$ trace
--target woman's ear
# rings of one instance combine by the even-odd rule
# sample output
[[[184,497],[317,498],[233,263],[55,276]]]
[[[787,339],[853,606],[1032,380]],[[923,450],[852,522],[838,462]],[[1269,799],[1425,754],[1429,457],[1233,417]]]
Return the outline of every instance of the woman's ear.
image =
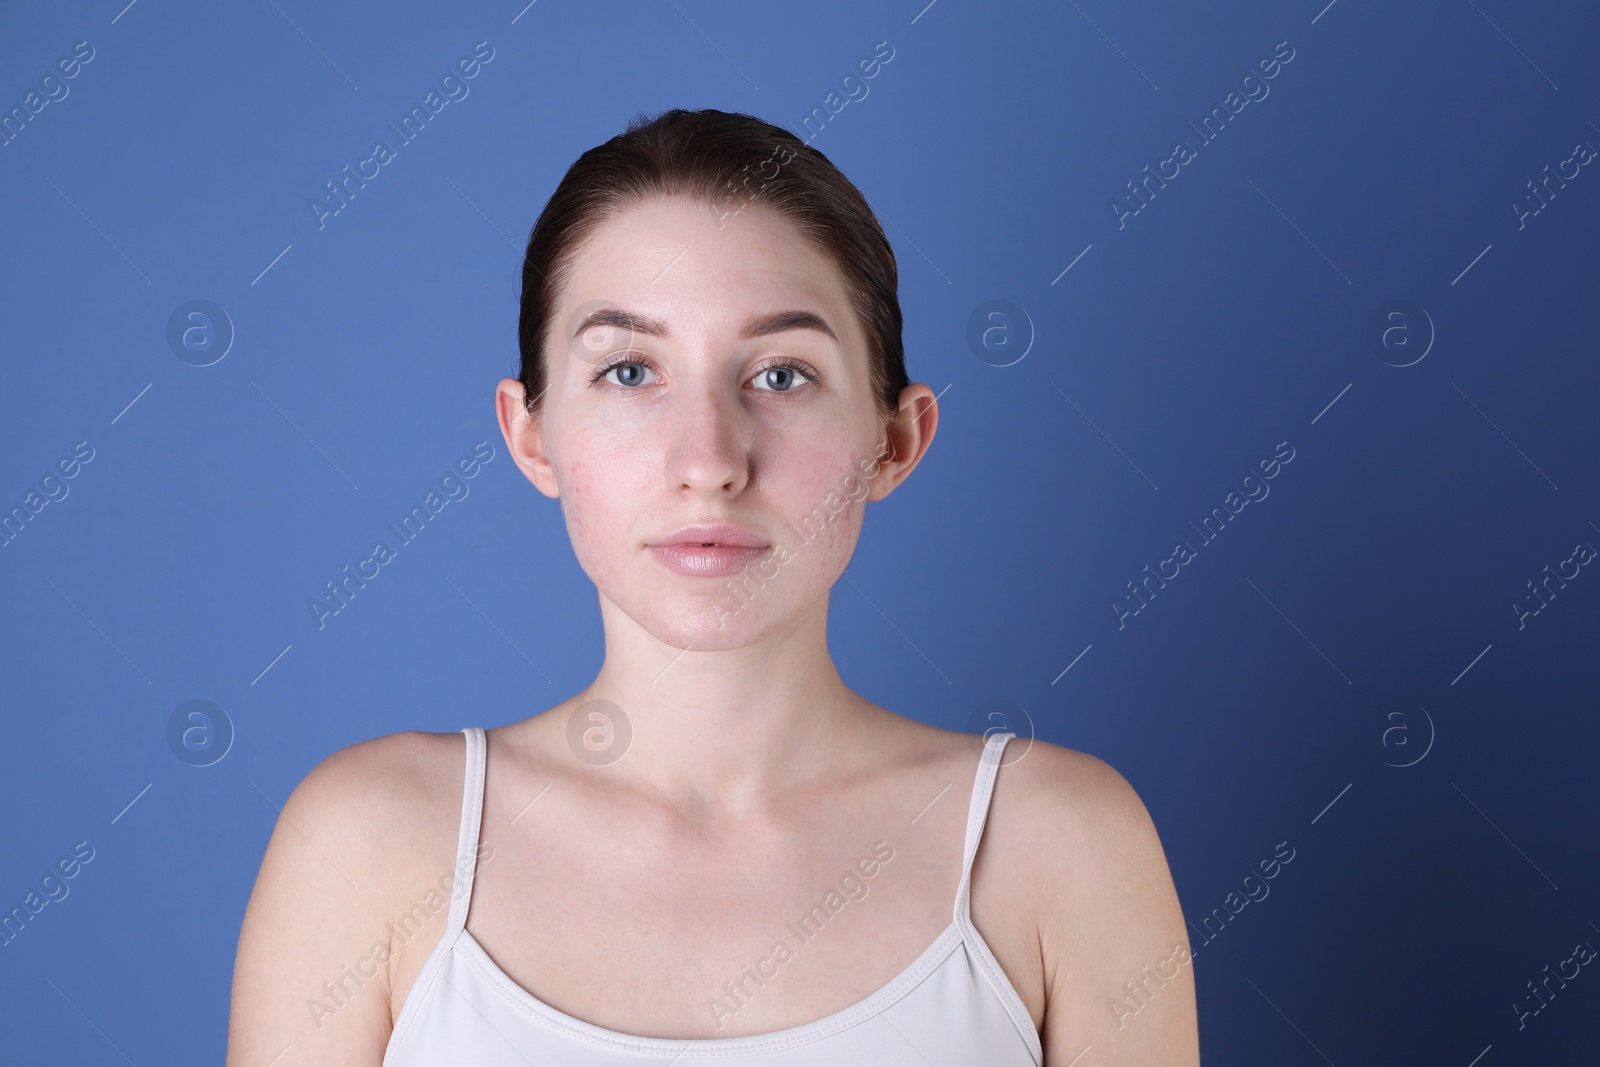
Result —
[[[528,413],[525,406],[526,390],[520,379],[505,378],[498,383],[495,401],[497,418],[510,455],[528,479],[541,493],[551,498],[559,498],[559,487],[542,438],[540,419]]]
[[[915,382],[900,391],[897,414],[886,426],[880,446],[882,457],[871,480],[871,490],[866,499],[873,501],[883,499],[907,477],[931,445],[938,424],[937,398],[929,386]]]

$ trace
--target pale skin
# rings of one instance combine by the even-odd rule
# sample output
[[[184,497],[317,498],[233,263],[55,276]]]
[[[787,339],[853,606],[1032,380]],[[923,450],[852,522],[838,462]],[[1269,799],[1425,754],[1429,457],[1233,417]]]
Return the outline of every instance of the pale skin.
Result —
[[[933,390],[919,383],[902,390],[894,417],[878,411],[869,383],[867,340],[832,261],[779,214],[757,203],[724,220],[699,201],[655,197],[612,217],[581,247],[546,340],[547,385],[537,417],[527,415],[520,381],[500,381],[495,410],[511,458],[540,493],[559,501],[578,561],[598,588],[605,660],[590,686],[538,714],[489,731],[483,845],[466,929],[517,984],[565,1013],[621,1033],[668,1038],[736,1038],[801,1025],[857,1003],[899,973],[950,925],[977,749],[971,736],[926,726],[868,701],[844,685],[826,646],[829,596],[854,551],[866,506],[890,495],[925,457],[939,421]],[[244,919],[234,979],[227,1065],[378,1064],[413,982],[447,922],[442,907],[404,944],[385,928],[448,879],[455,857],[465,754],[463,736],[409,731],[349,746],[313,768],[284,804]],[[1047,1067],[1198,1064],[1196,1006],[1184,919],[1158,836],[1144,805],[1120,773],[1087,753],[1017,737],[1000,772],[972,878],[972,917],[1040,1032]],[[735,522],[781,540],[852,471],[879,454],[866,489],[733,614],[724,580],[673,573],[645,548],[651,539],[693,522]],[[735,1012],[722,992],[880,840],[895,850],[856,900]],[[634,733],[624,759],[599,767],[576,758],[566,739],[569,714],[593,698],[624,708]],[[662,333],[570,334],[576,317],[600,306],[655,321]],[[744,338],[746,324],[777,311],[810,311],[834,332],[796,327]],[[596,338],[640,364],[594,381]],[[525,587],[538,560],[506,560],[505,578]],[[506,716],[503,709],[467,709],[462,724]],[[808,369],[772,372],[774,361]]]

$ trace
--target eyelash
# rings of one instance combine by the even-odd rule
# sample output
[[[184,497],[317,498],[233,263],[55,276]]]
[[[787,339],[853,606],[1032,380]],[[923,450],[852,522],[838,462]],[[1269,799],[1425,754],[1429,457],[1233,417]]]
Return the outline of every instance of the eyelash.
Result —
[[[810,385],[821,385],[821,377],[808,366],[795,360],[784,357],[780,357],[758,369],[753,376],[763,374],[772,369],[785,368],[790,369],[806,378]],[[641,356],[629,356],[625,355],[600,366],[590,378],[590,385],[598,383],[612,370],[622,365],[633,364],[642,365],[659,375],[659,371],[648,358]],[[786,390],[760,390],[764,392],[782,393],[793,392],[797,390],[793,388]]]

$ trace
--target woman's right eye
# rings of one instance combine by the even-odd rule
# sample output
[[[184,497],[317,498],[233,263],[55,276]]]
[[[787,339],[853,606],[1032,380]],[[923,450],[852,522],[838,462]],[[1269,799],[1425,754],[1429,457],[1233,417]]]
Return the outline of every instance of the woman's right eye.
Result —
[[[620,386],[631,388],[651,383],[645,379],[645,375],[654,373],[644,363],[630,360],[621,360],[611,364],[595,375],[595,380],[604,379]]]

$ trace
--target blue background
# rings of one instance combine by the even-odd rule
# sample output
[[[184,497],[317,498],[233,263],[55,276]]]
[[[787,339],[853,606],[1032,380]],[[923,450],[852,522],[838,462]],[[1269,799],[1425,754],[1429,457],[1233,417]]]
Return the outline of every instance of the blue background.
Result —
[[[591,680],[603,652],[594,591],[574,559],[559,512],[512,468],[492,418],[493,383],[516,370],[517,266],[528,229],[568,164],[640,111],[712,106],[796,127],[881,40],[895,57],[812,139],[870,198],[899,256],[909,372],[942,394],[939,439],[911,482],[870,511],[859,550],[833,598],[831,645],[846,680],[875,702],[957,729],[987,700],[1013,701],[1043,738],[1105,758],[1136,786],[1160,830],[1194,939],[1202,1048],[1206,1062],[1532,1065],[1594,1056],[1600,984],[1589,968],[1519,1030],[1515,1003],[1581,941],[1600,946],[1595,778],[1600,580],[1588,566],[1519,629],[1528,584],[1600,537],[1596,346],[1600,174],[1587,165],[1535,216],[1527,183],[1600,138],[1594,9],[1488,0],[1076,4],[575,2],[354,5],[98,1],[0,7],[0,108],[10,111],[82,39],[96,54],[0,154],[4,363],[0,370],[0,503],[9,511],[81,440],[95,456],[0,552],[5,617],[0,908],[11,909],[81,839],[96,856],[0,954],[4,1062],[219,1063],[238,926],[272,823],[298,779],[334,749],[381,733],[501,725],[552,705]],[[306,604],[483,440],[496,457],[348,606],[318,629]],[[482,40],[495,50],[469,87],[320,230],[308,204]],[[225,359],[197,368],[168,346],[168,318],[195,298],[220,305],[236,335]],[[235,735],[219,763],[186,766],[166,740],[173,710],[196,698],[222,707]],[[1295,55],[1210,145],[1190,130],[1284,40]],[[1192,531],[1282,441],[1295,455],[1211,544]],[[1296,858],[1210,940],[1199,925],[1283,841]],[[1196,157],[1120,227],[1111,203],[1185,138]],[[1136,616],[1110,606],[1181,540],[1198,553]],[[1414,307],[1387,349],[1367,342],[1369,318],[1396,299]],[[971,317],[993,299],[1017,305],[981,350],[967,343]]]

